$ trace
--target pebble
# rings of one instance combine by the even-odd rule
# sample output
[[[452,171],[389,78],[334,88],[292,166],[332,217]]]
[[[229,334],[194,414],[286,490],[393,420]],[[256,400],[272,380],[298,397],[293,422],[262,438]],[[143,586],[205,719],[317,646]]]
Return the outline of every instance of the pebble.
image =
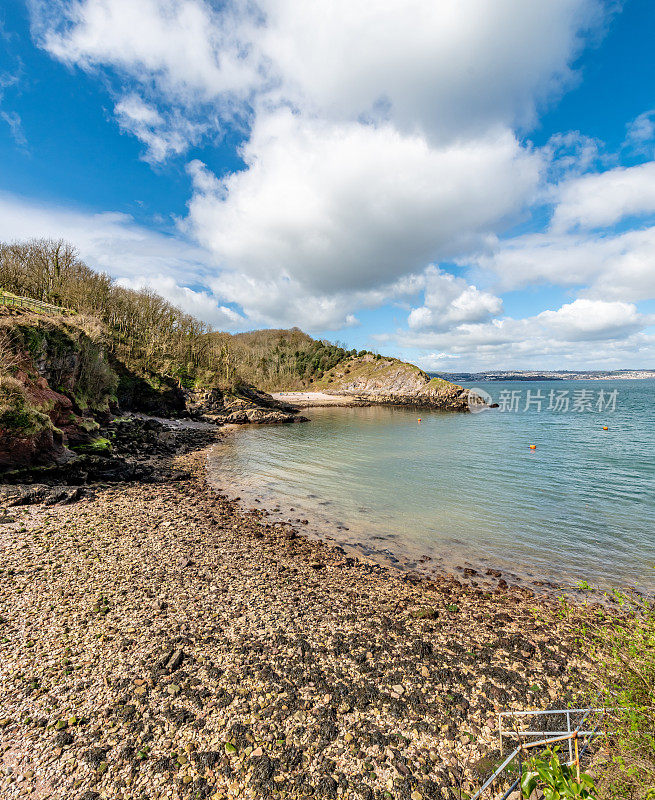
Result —
[[[202,453],[174,463],[196,474],[188,479],[100,487],[74,506],[31,506],[19,517],[25,529],[1,526],[0,615],[5,642],[0,689],[3,767],[18,752],[22,784],[2,789],[8,800],[45,784],[53,798],[172,798],[186,796],[296,799],[303,796],[353,798],[367,795],[433,799],[429,782],[459,792],[448,765],[466,764],[462,790],[470,794],[486,776],[476,773],[475,762],[497,747],[496,712],[505,708],[568,703],[572,687],[584,689],[588,659],[576,643],[573,627],[562,622],[557,604],[512,586],[487,595],[450,577],[407,583],[402,572],[384,571],[297,534],[291,526],[266,520],[264,508],[246,511],[209,489],[202,479]],[[70,734],[70,742],[59,747],[55,736]],[[573,616],[594,613],[581,607]]]

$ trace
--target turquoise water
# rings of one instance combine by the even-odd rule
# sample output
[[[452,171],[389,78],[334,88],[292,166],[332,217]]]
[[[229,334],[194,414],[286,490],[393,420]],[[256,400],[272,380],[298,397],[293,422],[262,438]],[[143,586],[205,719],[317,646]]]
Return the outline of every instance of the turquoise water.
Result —
[[[495,567],[528,581],[545,578],[573,585],[583,579],[596,586],[633,586],[649,592],[655,589],[655,380],[636,381],[557,381],[490,383],[480,385],[499,403],[519,399],[519,411],[493,410],[475,414],[438,413],[386,407],[313,409],[308,424],[250,427],[233,432],[210,454],[210,476],[233,497],[238,494],[246,505],[274,509],[279,519],[309,519],[307,529],[368,552],[380,551],[386,559],[437,571],[469,564],[476,568]],[[547,410],[550,391],[568,392],[570,410]],[[573,401],[583,389],[594,410],[572,411]],[[611,408],[595,410],[601,388]],[[525,408],[528,389],[533,399],[539,390],[544,399]],[[611,391],[617,390],[615,410],[611,406]]]

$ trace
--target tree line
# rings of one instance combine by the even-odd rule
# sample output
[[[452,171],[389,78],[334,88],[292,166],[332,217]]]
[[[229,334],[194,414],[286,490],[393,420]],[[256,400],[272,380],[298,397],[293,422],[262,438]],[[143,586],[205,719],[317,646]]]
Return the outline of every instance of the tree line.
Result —
[[[234,335],[222,332],[212,332],[210,326],[196,319],[149,289],[134,290],[120,286],[108,275],[94,270],[84,263],[75,247],[61,239],[34,239],[24,242],[0,243],[0,288],[47,303],[69,308],[80,314],[101,320],[108,332],[108,346],[120,361],[142,374],[151,373],[174,378],[182,387],[196,384],[229,387],[245,381],[266,388],[307,386],[345,358],[358,353],[338,344],[313,339],[297,329],[286,331],[266,330]]]
[[[97,272],[84,263],[75,247],[60,239],[34,239],[26,242],[0,243],[0,287],[10,292],[74,310],[80,314],[98,318],[109,331],[108,345],[118,358],[130,367],[176,378],[182,384],[193,381],[199,372],[221,371],[221,353],[205,335],[212,329],[149,289],[134,290],[120,286],[107,274]]]

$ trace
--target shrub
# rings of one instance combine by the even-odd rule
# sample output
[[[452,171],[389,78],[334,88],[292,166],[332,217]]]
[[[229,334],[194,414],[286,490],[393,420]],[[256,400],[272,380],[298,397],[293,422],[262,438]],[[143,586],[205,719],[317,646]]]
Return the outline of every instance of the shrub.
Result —
[[[603,797],[613,800],[652,800],[655,796],[655,606],[639,598],[614,593],[623,611],[622,617],[609,622],[602,617],[595,633],[596,678],[599,685],[602,703],[606,708],[606,735],[600,755],[599,782]]]
[[[544,800],[594,800],[598,798],[592,777],[585,773],[581,773],[579,779],[574,768],[560,761],[557,751],[548,749],[545,757],[534,757],[530,759],[524,768],[520,783],[523,798],[530,798],[535,790],[539,790],[543,795]]]
[[[30,405],[26,392],[22,384],[11,376],[0,374],[0,432],[11,432],[20,436],[26,436],[52,426],[49,418]]]

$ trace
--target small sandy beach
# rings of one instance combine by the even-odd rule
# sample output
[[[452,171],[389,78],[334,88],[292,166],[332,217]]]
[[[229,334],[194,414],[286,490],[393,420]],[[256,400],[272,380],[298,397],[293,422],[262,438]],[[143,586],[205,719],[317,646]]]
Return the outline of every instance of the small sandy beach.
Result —
[[[279,401],[293,405],[299,408],[324,407],[332,406],[341,407],[350,407],[367,405],[367,402],[352,396],[332,394],[320,392],[287,391],[289,392],[280,392],[272,394],[273,398]]]

